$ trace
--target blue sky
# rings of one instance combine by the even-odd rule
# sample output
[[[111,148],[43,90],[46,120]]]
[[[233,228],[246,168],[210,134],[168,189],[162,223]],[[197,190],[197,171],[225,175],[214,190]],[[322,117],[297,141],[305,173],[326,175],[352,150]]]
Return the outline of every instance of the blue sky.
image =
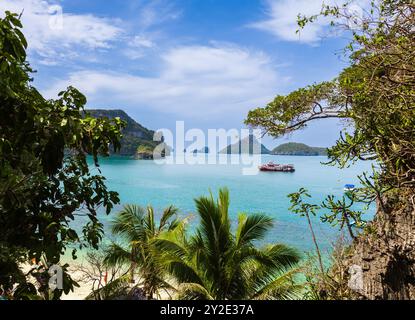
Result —
[[[319,11],[322,0],[88,0],[43,1],[39,0],[0,0],[0,8],[20,12],[23,7],[24,31],[29,41],[29,60],[37,71],[34,82],[45,96],[53,98],[61,90],[72,84],[87,95],[89,108],[123,109],[139,122],[152,129],[173,128],[176,120],[184,120],[187,129],[194,128],[244,128],[243,121],[249,109],[263,106],[278,94],[284,94],[308,84],[332,79],[346,65],[345,58],[338,54],[346,42],[344,35],[333,35],[328,29],[326,20],[305,29],[300,35],[295,34],[297,13],[313,14]],[[276,141],[266,139],[266,145],[271,146],[290,140],[321,146],[330,146],[338,136],[341,126],[334,121],[315,123],[303,131]]]

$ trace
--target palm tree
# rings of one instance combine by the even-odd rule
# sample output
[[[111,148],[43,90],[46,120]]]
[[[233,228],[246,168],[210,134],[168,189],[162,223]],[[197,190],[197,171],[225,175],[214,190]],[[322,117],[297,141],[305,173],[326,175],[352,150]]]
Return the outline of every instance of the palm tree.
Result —
[[[129,266],[130,278],[131,283],[135,283],[134,279],[136,272],[141,280],[135,285],[140,287],[148,299],[152,299],[159,293],[161,289],[170,289],[171,287],[165,280],[166,273],[162,266],[158,263],[157,258],[158,254],[153,245],[154,240],[162,234],[173,230],[182,224],[176,219],[177,209],[172,206],[166,208],[163,212],[158,225],[156,224],[155,219],[154,209],[150,206],[145,209],[136,205],[126,205],[117,215],[111,224],[111,230],[114,235],[118,236],[120,241],[112,243],[107,249],[105,261],[108,265],[124,264]]]
[[[292,248],[282,244],[269,245],[259,248],[255,246],[255,242],[263,240],[266,233],[273,225],[272,219],[260,214],[250,215],[240,214],[236,230],[233,235],[228,213],[229,205],[229,193],[226,188],[219,191],[219,198],[216,202],[212,197],[201,197],[195,200],[200,222],[193,236],[189,237],[179,228],[158,238],[155,242],[163,256],[160,260],[178,283],[178,299],[222,300],[251,299],[291,299],[299,297],[301,286],[296,284],[294,279],[298,270],[296,266],[300,259],[299,254]]]

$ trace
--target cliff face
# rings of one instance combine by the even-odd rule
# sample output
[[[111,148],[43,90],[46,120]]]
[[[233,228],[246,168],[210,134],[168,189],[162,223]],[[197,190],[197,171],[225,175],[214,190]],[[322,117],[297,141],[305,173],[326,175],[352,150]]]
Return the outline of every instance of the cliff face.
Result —
[[[144,127],[138,123],[122,110],[111,110],[95,109],[93,110],[86,110],[90,115],[97,118],[102,117],[113,118],[117,117],[126,122],[126,127],[122,130],[123,137],[121,141],[121,149],[118,154],[124,156],[130,156],[139,159],[152,159],[153,155],[153,149],[161,143],[153,140],[154,134],[155,132]]]
[[[370,225],[370,233],[358,237],[353,244],[350,257],[346,260],[346,265],[349,269],[358,266],[363,272],[363,285],[358,293],[363,299],[389,299],[398,300],[415,299],[415,190],[400,190],[398,194],[386,195],[382,201],[384,210],[378,209],[375,219]]]

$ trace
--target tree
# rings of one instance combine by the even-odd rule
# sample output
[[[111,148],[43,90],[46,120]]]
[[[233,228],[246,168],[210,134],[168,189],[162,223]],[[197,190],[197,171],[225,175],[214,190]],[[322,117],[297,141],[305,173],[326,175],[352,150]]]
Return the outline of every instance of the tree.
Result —
[[[344,69],[336,79],[299,89],[285,96],[278,96],[264,108],[259,108],[249,112],[246,123],[255,127],[264,128],[270,135],[277,136],[304,128],[311,121],[330,118],[340,118],[350,120],[354,130],[352,134],[343,134],[336,145],[329,150],[329,156],[332,162],[344,167],[357,160],[375,160],[379,162],[382,174],[380,178],[385,186],[394,187],[414,186],[415,182],[415,167],[414,150],[415,133],[413,129],[415,122],[415,97],[414,40],[413,25],[415,21],[415,6],[411,1],[399,0],[374,1],[368,15],[356,24],[355,18],[347,9],[348,3],[343,6],[324,6],[320,15],[310,17],[303,17],[299,20],[300,26],[314,21],[320,16],[330,16],[334,18],[332,24],[341,27],[347,27],[353,21],[352,35],[353,39],[346,49],[350,58],[350,67]]]
[[[352,40],[345,50],[350,59],[350,66],[343,70],[336,79],[299,89],[285,96],[278,96],[264,108],[258,108],[249,112],[246,123],[252,126],[263,128],[272,136],[278,136],[306,127],[309,122],[320,119],[335,118],[346,119],[350,124],[351,133],[342,134],[336,144],[327,151],[331,163],[343,168],[358,160],[368,160],[375,161],[380,169],[373,175],[374,181],[366,180],[366,198],[377,202],[378,206],[376,218],[370,227],[377,230],[377,240],[370,242],[365,234],[355,241],[355,251],[359,253],[354,262],[364,263],[362,256],[369,256],[368,247],[372,252],[370,260],[374,260],[380,250],[389,258],[381,260],[381,252],[375,265],[372,261],[373,270],[367,271],[364,295],[369,298],[408,298],[414,296],[415,292],[411,283],[415,266],[415,258],[412,254],[413,246],[407,249],[407,244],[411,242],[415,229],[413,221],[407,213],[414,198],[415,173],[415,35],[413,28],[415,21],[415,4],[409,0],[379,0],[371,2],[371,6],[363,17],[355,17],[349,9],[350,1],[340,6],[324,6],[319,14],[309,17],[299,16],[298,24],[301,28],[323,16],[332,19],[331,25],[338,29],[345,30],[352,35]],[[393,211],[400,212],[400,217],[394,216]],[[399,278],[387,275],[400,273]],[[394,226],[386,231],[387,225]]]
[[[140,279],[136,286],[142,286],[143,291],[148,299],[152,299],[163,289],[172,289],[171,285],[166,281],[166,274],[162,266],[158,261],[160,253],[154,245],[155,240],[164,233],[172,232],[182,224],[175,217],[177,213],[177,209],[172,206],[166,208],[163,212],[158,225],[156,223],[154,209],[150,206],[145,209],[135,205],[127,205],[118,213],[111,226],[112,233],[120,238],[120,242],[113,242],[108,248],[106,253],[105,262],[110,265],[129,265],[131,283],[135,283],[134,279],[136,272]]]
[[[263,239],[272,226],[272,219],[260,214],[254,215],[239,214],[237,229],[233,235],[229,215],[229,193],[227,188],[219,191],[219,198],[216,202],[212,196],[195,199],[197,211],[200,221],[195,233],[189,237],[182,229],[178,229],[174,232],[161,236],[156,242],[160,252],[164,253],[161,260],[163,264],[178,283],[178,298],[183,299],[219,300],[252,299],[289,299],[298,297],[302,287],[296,283],[295,276],[298,271],[295,267],[300,259],[299,254],[292,248],[282,244],[273,244],[258,248],[254,244]]]
[[[360,229],[363,229],[365,225],[365,221],[362,220],[363,211],[353,210],[353,207],[355,203],[355,198],[352,191],[351,191],[341,198],[342,199],[337,200],[333,195],[329,195],[322,204],[323,208],[329,209],[330,213],[324,214],[321,218],[322,222],[327,222],[334,226],[339,225],[341,231],[346,225],[346,227],[350,238],[354,240],[356,236],[355,232],[353,231],[353,227]]]
[[[289,210],[296,214],[300,215],[302,217],[306,217],[312,237],[313,242],[316,249],[316,252],[318,259],[321,275],[325,273],[325,270],[321,254],[312,224],[310,216],[316,216],[316,212],[321,208],[317,205],[308,203],[304,201],[304,198],[311,198],[310,194],[302,187],[298,192],[287,195],[290,198],[291,206]]]
[[[5,17],[0,19],[0,294],[21,298],[36,294],[36,288],[26,281],[26,276],[20,269],[21,264],[32,260],[36,262],[44,261],[46,269],[41,272],[48,279],[47,268],[60,262],[60,257],[69,246],[75,247],[72,257],[76,258],[76,247],[97,246],[102,236],[103,228],[97,217],[97,209],[102,206],[108,215],[115,203],[119,202],[117,193],[107,190],[104,177],[99,172],[98,155],[109,155],[109,145],[119,150],[120,131],[122,126],[120,119],[95,119],[85,114],[86,97],[73,87],[61,92],[57,100],[46,100],[31,84],[33,71],[26,59],[27,42],[21,31],[22,26],[19,17],[7,11]],[[85,222],[80,232],[73,229],[71,222],[79,215],[84,216]],[[68,274],[64,272],[64,293],[73,288],[74,283]],[[87,155],[91,155],[98,173],[93,175],[87,162]],[[50,298],[59,298],[63,290],[57,290],[51,294],[44,292],[44,296]]]
[[[104,250],[92,250],[87,252],[85,259],[86,264],[82,263],[73,268],[80,276],[77,280],[86,284],[91,285],[91,293],[84,299],[89,300],[108,300],[117,298],[127,296],[130,290],[128,284],[128,271],[121,265],[108,266],[105,262],[106,254]]]

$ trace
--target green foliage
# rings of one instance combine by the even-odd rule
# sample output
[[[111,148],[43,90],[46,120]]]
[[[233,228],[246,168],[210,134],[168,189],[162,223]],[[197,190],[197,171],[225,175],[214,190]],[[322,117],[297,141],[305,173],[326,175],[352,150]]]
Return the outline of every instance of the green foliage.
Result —
[[[303,269],[306,280],[306,290],[303,298],[307,300],[348,300],[357,298],[356,293],[351,290],[348,283],[350,278],[349,274],[344,271],[348,269],[347,258],[350,253],[350,247],[343,237],[340,237],[333,245],[332,251],[329,257],[329,262],[330,268],[322,272],[317,266],[315,256],[309,256]]]
[[[154,149],[163,141],[153,141],[155,132],[144,127],[138,123],[122,110],[109,110],[96,109],[92,110],[88,110],[87,114],[96,118],[106,118],[111,119],[120,118],[126,124],[122,131],[121,147],[116,153],[123,156],[136,156],[140,157],[140,153],[147,155],[145,158],[152,158]],[[163,154],[170,151],[166,145],[166,149]]]
[[[354,191],[349,191],[340,199],[336,199],[333,195],[329,195],[323,203],[321,207],[328,209],[330,213],[324,214],[321,218],[321,222],[327,222],[334,226],[338,226],[342,230],[346,226],[350,236],[353,240],[355,238],[355,234],[353,228],[363,229],[367,223],[361,218],[364,213],[365,212],[353,210],[353,206],[355,203]]]
[[[160,254],[154,244],[155,240],[159,238],[163,233],[172,232],[181,226],[183,222],[179,222],[176,217],[177,213],[177,209],[171,206],[165,209],[162,214],[159,223],[156,225],[154,209],[150,206],[145,209],[135,205],[127,205],[118,213],[116,218],[112,221],[111,228],[112,233],[119,237],[119,241],[112,243],[107,249],[105,261],[108,265],[129,265],[130,273],[130,279],[134,284],[134,279],[136,272],[141,280],[136,286],[141,286],[144,293],[148,299],[153,299],[163,289],[172,289],[166,280],[166,273],[161,263],[158,261]]]
[[[309,86],[295,91],[286,96],[278,96],[264,108],[258,108],[249,112],[246,120],[246,124],[256,127],[264,128],[268,134],[275,136],[279,136],[305,127],[308,121],[329,118],[338,116],[337,112],[339,108],[333,100],[333,94],[336,88],[334,83],[330,82],[323,83]],[[310,120],[303,115],[310,112]],[[328,105],[327,111],[323,106]]]
[[[26,41],[21,31],[21,22],[16,14],[6,12],[6,16],[0,20],[0,259],[0,293],[11,295],[15,285],[28,290],[18,290],[18,296],[23,296],[25,291],[32,296],[33,291],[20,270],[20,264],[34,258],[38,263],[42,258],[45,262],[44,276],[48,277],[46,268],[51,265],[59,263],[61,255],[71,245],[96,247],[102,236],[102,226],[96,216],[97,207],[104,207],[108,214],[119,199],[116,193],[107,190],[104,177],[100,175],[92,175],[86,160],[87,153],[93,156],[95,166],[98,166],[98,155],[109,155],[109,144],[117,151],[120,146],[119,141],[122,124],[119,119],[109,120],[83,117],[86,98],[79,91],[72,87],[60,92],[58,100],[46,100],[31,84],[31,77],[32,70],[26,60]],[[84,214],[88,221],[83,227],[81,235],[70,226],[75,218],[75,214]],[[64,283],[64,293],[74,285],[69,277]]]
[[[296,266],[300,259],[297,251],[283,244],[273,244],[259,248],[254,244],[263,239],[272,226],[272,219],[262,215],[253,215],[239,214],[237,229],[233,234],[229,217],[229,192],[225,189],[219,191],[219,197],[217,201],[212,197],[201,197],[195,200],[200,223],[192,236],[186,234],[184,229],[179,229],[172,233],[166,234],[155,242],[163,255],[161,260],[170,273],[179,284],[177,298],[182,299],[214,300],[257,299],[263,300],[274,299],[292,299],[300,296],[302,286],[295,281],[298,270]]]
[[[290,198],[291,206],[289,210],[298,215],[302,217],[306,217],[309,227],[314,245],[315,247],[321,274],[325,274],[325,270],[320,249],[315,235],[312,223],[310,216],[316,216],[317,211],[321,208],[320,206],[306,202],[305,200],[311,197],[307,190],[301,187],[298,192],[287,195]]]
[[[352,37],[351,44],[344,49],[350,59],[350,67],[345,68],[334,81],[316,84],[297,90],[285,96],[278,96],[266,107],[253,110],[248,115],[246,123],[255,127],[264,128],[271,136],[278,136],[305,127],[309,122],[317,119],[338,118],[349,120],[353,128],[352,132],[340,137],[338,143],[328,153],[332,164],[337,164],[343,167],[357,160],[376,160],[380,167],[380,182],[385,187],[413,187],[415,183],[415,107],[415,56],[411,53],[415,52],[415,35],[412,28],[415,23],[415,9],[411,0],[382,0],[371,3],[371,7],[362,19],[355,19],[348,9],[349,3],[339,6],[324,6],[319,14],[309,17],[299,16],[299,28],[322,17],[332,19],[332,26],[338,29],[347,30]]]
[[[299,143],[286,143],[277,147],[272,150],[271,154],[282,155],[308,156],[312,156],[327,155],[327,148],[311,147],[305,144]]]
[[[292,206],[288,209],[292,212],[302,217],[309,215],[316,216],[317,211],[321,208],[320,206],[306,202],[305,199],[310,198],[311,198],[311,196],[306,189],[302,188],[300,188],[298,192],[287,195],[290,199],[291,205]]]

